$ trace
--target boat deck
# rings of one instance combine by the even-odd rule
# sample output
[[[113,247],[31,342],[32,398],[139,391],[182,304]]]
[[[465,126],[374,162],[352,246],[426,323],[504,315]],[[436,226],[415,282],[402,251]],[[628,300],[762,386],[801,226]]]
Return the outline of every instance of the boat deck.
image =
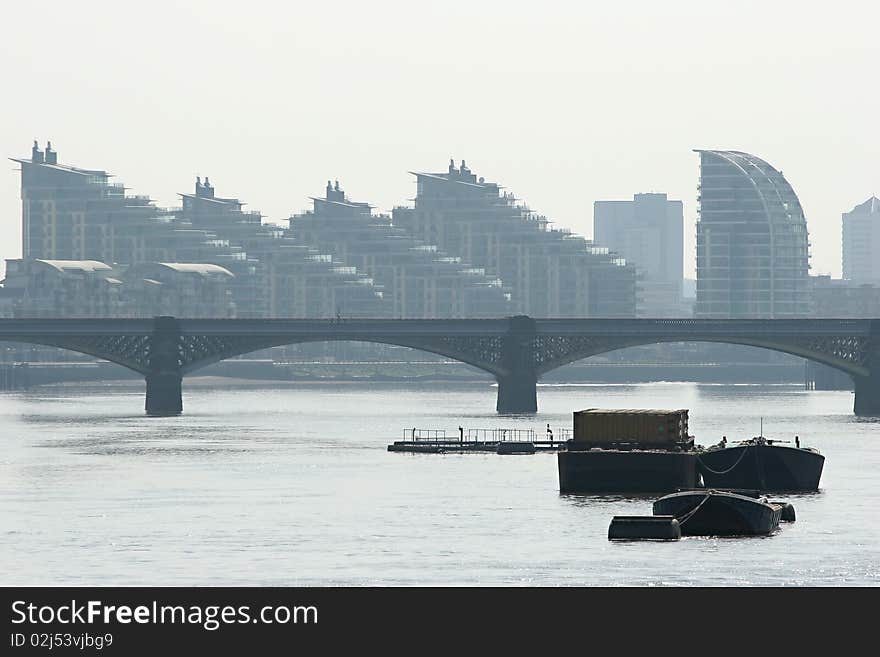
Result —
[[[540,434],[532,429],[504,428],[475,428],[467,429],[460,427],[455,431],[448,434],[446,430],[409,428],[403,430],[403,439],[388,445],[388,451],[393,452],[428,453],[488,453],[515,454],[545,452],[555,452],[565,447],[565,443],[571,436],[571,430],[559,429],[555,435],[548,425],[547,431]]]
[[[424,441],[400,440],[388,445],[387,450],[391,452],[432,453],[470,453],[474,452],[489,453],[495,453],[505,445],[509,446],[518,443],[534,446],[534,452],[555,452],[564,447],[564,443],[559,441],[468,441],[450,440]]]

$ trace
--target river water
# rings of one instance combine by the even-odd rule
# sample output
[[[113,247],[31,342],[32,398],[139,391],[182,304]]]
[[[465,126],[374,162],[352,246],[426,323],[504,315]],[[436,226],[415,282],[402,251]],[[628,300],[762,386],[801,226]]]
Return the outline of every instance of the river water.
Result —
[[[679,383],[539,386],[539,415],[501,418],[494,413],[495,389],[488,383],[202,385],[185,381],[185,415],[174,418],[145,418],[142,384],[65,385],[0,395],[0,585],[880,585],[880,421],[853,417],[851,392],[809,391],[793,385],[716,385]],[[767,538],[686,538],[678,542],[608,542],[607,529],[612,515],[650,513],[652,498],[560,496],[555,455],[414,455],[386,452],[387,444],[401,437],[403,428],[517,428],[570,427],[572,410],[593,406],[615,408],[690,408],[690,430],[703,445],[755,436],[764,417],[764,435],[819,448],[826,457],[820,493],[789,496],[798,518]]]

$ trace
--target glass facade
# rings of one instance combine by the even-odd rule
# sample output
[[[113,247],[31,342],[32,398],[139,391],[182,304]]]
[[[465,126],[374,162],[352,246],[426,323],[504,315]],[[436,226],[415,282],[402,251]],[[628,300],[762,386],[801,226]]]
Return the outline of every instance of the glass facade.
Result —
[[[701,166],[699,193],[699,218],[697,224],[697,289],[695,316],[709,318],[784,318],[810,316],[812,308],[809,272],[809,243],[804,212],[795,193],[780,171],[755,156],[737,151],[700,150]]]

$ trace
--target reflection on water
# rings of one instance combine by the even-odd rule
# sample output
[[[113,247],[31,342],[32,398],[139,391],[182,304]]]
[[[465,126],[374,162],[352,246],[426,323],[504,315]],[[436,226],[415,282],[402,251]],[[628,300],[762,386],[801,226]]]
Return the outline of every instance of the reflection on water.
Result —
[[[797,386],[662,384],[628,385],[540,385],[538,415],[501,417],[493,413],[496,389],[488,383],[420,384],[310,384],[209,388],[192,385],[185,392],[185,415],[175,418],[143,417],[143,386],[54,387],[0,395],[0,568],[3,584],[413,585],[417,584],[614,585],[880,584],[877,473],[880,469],[880,421],[851,416],[852,393],[805,391]],[[418,455],[389,453],[384,448],[408,427],[437,428],[457,435],[457,428],[569,428],[572,410],[589,407],[690,408],[690,430],[703,445],[757,435],[762,417],[766,436],[819,448],[826,457],[821,493],[784,496],[795,504],[798,520],[768,538],[687,538],[677,542],[608,542],[607,529],[612,515],[650,513],[653,496],[559,495],[555,454],[512,457],[483,454]]]

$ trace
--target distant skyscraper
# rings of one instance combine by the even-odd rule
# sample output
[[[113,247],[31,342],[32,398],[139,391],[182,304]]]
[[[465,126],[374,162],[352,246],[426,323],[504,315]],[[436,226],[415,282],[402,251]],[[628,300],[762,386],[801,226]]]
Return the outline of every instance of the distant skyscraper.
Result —
[[[842,215],[842,252],[843,278],[858,283],[871,283],[880,284],[880,199],[873,196]]]
[[[511,289],[512,312],[541,317],[630,317],[635,315],[635,269],[620,256],[568,231],[550,229],[548,217],[533,211],[496,183],[479,178],[462,161],[459,168],[451,161],[447,171],[435,173],[417,173],[417,194],[414,208],[395,208],[392,221],[422,242],[437,245],[448,253],[485,270],[488,275],[500,277],[504,286]]]
[[[676,317],[685,314],[683,306],[683,206],[681,201],[667,199],[667,195],[662,193],[635,194],[632,201],[595,201],[594,206],[594,237],[596,241],[623,255],[640,272],[637,314],[643,317]]]
[[[697,150],[701,158],[700,189],[699,194],[700,210],[697,225],[697,297],[694,316],[712,318],[780,318],[806,316],[811,313],[807,225],[801,205],[795,193],[780,171],[755,156],[737,151]]]

